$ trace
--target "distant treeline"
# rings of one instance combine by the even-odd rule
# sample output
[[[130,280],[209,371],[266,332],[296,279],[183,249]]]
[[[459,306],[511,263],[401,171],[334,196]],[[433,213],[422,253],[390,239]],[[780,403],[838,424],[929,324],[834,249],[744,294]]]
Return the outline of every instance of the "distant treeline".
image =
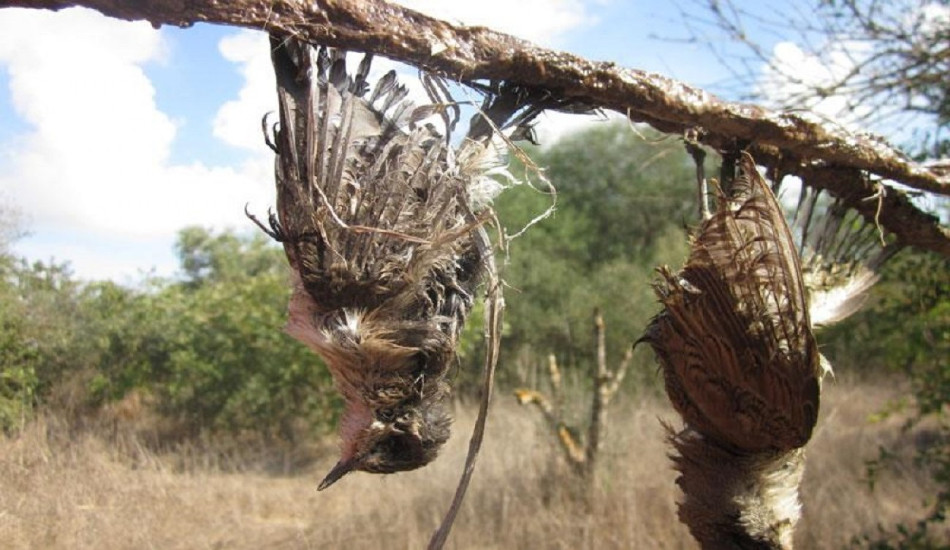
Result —
[[[332,427],[340,405],[321,360],[282,332],[289,293],[288,272],[282,250],[257,231],[215,233],[194,227],[181,230],[176,246],[181,268],[172,279],[148,278],[132,289],[107,281],[78,281],[64,263],[29,263],[0,250],[0,428],[12,433],[40,407],[78,419],[136,390],[182,434],[207,431],[250,432],[292,443],[302,435],[322,433]],[[680,141],[651,135],[644,139],[624,125],[607,125],[568,137],[549,148],[527,151],[557,189],[556,210],[512,242],[508,254],[499,257],[507,287],[504,339],[499,378],[504,387],[532,382],[553,353],[566,374],[582,385],[593,358],[592,310],[599,307],[607,323],[608,356],[619,358],[658,309],[650,287],[655,266],[665,263],[678,267],[687,253],[687,228],[697,220],[693,167]],[[890,263],[866,311],[821,337],[824,350],[839,371],[868,372],[891,368],[907,373],[918,389],[917,396],[928,410],[939,410],[950,397],[950,267],[946,260],[907,250]],[[541,186],[524,185],[507,190],[497,201],[498,217],[511,235],[550,206],[554,198]],[[453,382],[462,395],[475,388],[480,373],[481,325],[478,311],[467,328]],[[651,355],[638,351],[625,391],[656,390],[659,382]],[[511,173],[537,183],[537,175],[513,162]]]

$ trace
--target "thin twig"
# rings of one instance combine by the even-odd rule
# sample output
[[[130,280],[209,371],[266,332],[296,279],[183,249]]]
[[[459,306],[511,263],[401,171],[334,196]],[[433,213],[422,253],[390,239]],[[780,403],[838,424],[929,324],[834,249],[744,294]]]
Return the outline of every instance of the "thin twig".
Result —
[[[482,442],[494,385],[494,379],[500,348],[502,313],[504,306],[501,281],[498,276],[491,244],[485,231],[480,228],[475,231],[474,239],[479,251],[486,260],[487,291],[486,296],[486,353],[482,394],[478,415],[469,444],[469,448],[463,472],[451,504],[438,529],[433,533],[428,546],[428,550],[440,550],[444,546],[456,518],[471,479]]]

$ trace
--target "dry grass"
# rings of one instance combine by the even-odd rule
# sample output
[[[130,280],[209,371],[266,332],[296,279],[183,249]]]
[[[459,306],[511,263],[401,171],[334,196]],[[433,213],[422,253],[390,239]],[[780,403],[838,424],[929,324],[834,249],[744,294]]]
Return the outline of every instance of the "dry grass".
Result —
[[[34,422],[18,439],[0,442],[0,548],[188,548],[421,548],[439,521],[453,491],[464,455],[473,414],[463,409],[452,442],[442,458],[425,470],[392,476],[351,475],[324,493],[316,493],[316,483],[334,459],[328,452],[314,465],[289,477],[256,472],[228,473],[199,452],[157,457],[126,441],[121,452],[105,438],[87,434],[66,439],[64,430],[47,419]],[[569,481],[569,474],[533,411],[517,408],[508,395],[500,395],[490,422],[486,442],[469,495],[448,545],[452,548],[696,548],[686,530],[675,519],[676,492],[658,417],[673,421],[675,416],[666,404],[652,399],[625,403],[620,396],[614,409],[603,478],[587,502]],[[826,385],[822,420],[810,451],[804,491],[805,513],[797,535],[800,548],[834,548],[846,545],[852,535],[916,516],[921,496],[932,489],[907,459],[884,474],[873,494],[863,480],[864,460],[875,455],[878,445],[914,437],[899,434],[900,418],[870,425],[866,418],[896,394],[888,385],[858,386],[840,382]]]

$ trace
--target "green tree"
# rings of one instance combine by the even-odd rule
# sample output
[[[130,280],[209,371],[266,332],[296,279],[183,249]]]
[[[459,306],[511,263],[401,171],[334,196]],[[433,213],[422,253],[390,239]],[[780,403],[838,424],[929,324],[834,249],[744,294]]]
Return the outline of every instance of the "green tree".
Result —
[[[88,358],[74,348],[80,329],[77,316],[79,286],[72,278],[68,266],[64,264],[29,263],[24,260],[5,255],[0,257],[0,350],[2,366],[0,373],[0,428],[9,431],[31,416],[33,409],[43,395],[48,393],[55,382],[67,375],[73,364],[84,361]]]
[[[911,525],[898,525],[894,531],[862,536],[856,544],[881,549],[906,549],[947,547],[946,531],[942,524],[950,507],[950,426],[945,413],[950,402],[950,304],[950,260],[931,253],[906,250],[884,266],[881,280],[873,290],[870,304],[864,311],[828,331],[824,338],[829,348],[826,353],[836,358],[836,369],[857,372],[897,372],[911,380],[913,402],[916,410],[914,420],[905,427],[909,430],[926,418],[936,419],[937,435],[917,451],[917,463],[929,470],[941,488],[930,500],[930,514]],[[890,449],[882,449],[881,458],[870,462],[872,471],[884,466],[893,454]]]
[[[242,237],[232,232],[214,233],[200,227],[189,227],[180,231],[175,247],[178,254],[183,278],[191,286],[195,287],[207,284],[224,283],[260,276],[286,276],[284,256],[272,242],[261,234],[256,234],[251,237]]]
[[[593,267],[614,259],[643,260],[653,253],[660,236],[670,227],[682,227],[696,220],[695,169],[680,140],[665,138],[651,131],[644,138],[623,123],[606,125],[566,137],[537,155],[536,161],[544,170],[557,189],[561,213],[576,219],[574,232],[586,235],[574,247],[581,254],[575,257]]]
[[[20,425],[29,417],[35,404],[36,392],[38,387],[37,372],[38,352],[26,331],[24,309],[15,285],[13,274],[16,264],[13,258],[0,255],[0,366],[0,430],[8,432]]]
[[[570,136],[543,150],[531,151],[531,157],[557,189],[557,210],[513,242],[503,270],[507,306],[504,363],[523,370],[528,364],[545,365],[547,355],[553,352],[566,372],[587,366],[595,345],[589,322],[594,308],[599,306],[609,327],[607,349],[610,357],[622,356],[625,348],[638,338],[657,306],[649,285],[657,263],[679,264],[686,254],[686,237],[682,227],[696,219],[694,165],[677,140],[658,141],[654,135],[644,140],[624,124],[609,124]],[[496,206],[501,220],[513,232],[550,206],[552,197],[523,185],[501,195]],[[519,376],[510,368],[502,374],[502,380]]]
[[[278,436],[293,441],[296,436],[294,421],[303,418],[313,429],[324,430],[335,417],[338,406],[328,373],[317,357],[282,331],[290,291],[288,273],[283,253],[260,235],[244,239],[230,233],[214,234],[200,228],[188,228],[181,232],[177,246],[183,269],[184,281],[164,288],[152,306],[162,312],[166,322],[166,363],[156,378],[167,410],[196,429],[209,426],[230,431],[256,431],[267,436]]]
[[[137,390],[155,396],[160,410],[192,434],[206,430],[237,432],[249,431],[293,442],[301,433],[326,430],[339,409],[329,376],[317,357],[282,332],[290,287],[283,253],[260,235],[248,238],[228,232],[216,234],[196,227],[182,230],[177,246],[182,264],[181,276],[173,280],[149,279],[137,288],[127,288],[107,281],[81,282],[74,279],[67,265],[29,263],[4,255],[0,261],[0,427],[8,431],[24,421],[39,403],[76,420],[101,405]]]

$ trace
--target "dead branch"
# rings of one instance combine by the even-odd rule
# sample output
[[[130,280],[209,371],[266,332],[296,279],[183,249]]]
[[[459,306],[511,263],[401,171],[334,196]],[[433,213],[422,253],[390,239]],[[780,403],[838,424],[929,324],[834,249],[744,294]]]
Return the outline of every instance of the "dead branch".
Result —
[[[542,414],[547,424],[555,433],[567,460],[575,472],[586,478],[592,478],[596,473],[597,458],[602,448],[602,437],[608,422],[608,405],[618,390],[633,356],[632,347],[627,350],[622,360],[614,371],[607,367],[605,324],[599,311],[594,311],[594,326],[596,347],[595,352],[595,364],[592,372],[593,384],[591,400],[591,414],[588,426],[586,443],[578,441],[564,419],[562,407],[563,399],[560,370],[554,355],[550,355],[548,368],[552,390],[553,401],[537,390],[517,389],[514,393],[520,405],[535,405]]]
[[[0,6],[58,9],[74,6],[90,7],[112,17],[129,20],[145,19],[155,26],[167,24],[185,27],[198,22],[220,23],[296,36],[316,43],[377,53],[464,82],[479,80],[502,80],[544,88],[555,94],[597,107],[615,110],[666,133],[681,134],[700,127],[705,133],[703,143],[724,152],[735,149],[737,143],[748,143],[750,152],[759,158],[779,159],[790,174],[829,167],[863,171],[877,178],[892,179],[914,189],[950,196],[950,177],[913,162],[892,147],[872,136],[852,134],[843,129],[807,116],[769,111],[758,106],[723,101],[708,93],[660,75],[619,67],[609,62],[593,62],[565,53],[542,48],[523,40],[482,27],[454,25],[381,0],[235,0],[227,2],[204,0],[185,2],[178,0],[0,0]],[[882,225],[905,243],[950,256],[950,230],[908,201],[886,201],[879,216]],[[862,197],[847,205],[860,210]],[[896,189],[887,189],[888,196],[901,195]]]
[[[517,389],[514,393],[521,406],[534,405],[542,414],[548,426],[556,433],[562,449],[569,464],[578,471],[582,471],[587,458],[583,445],[576,439],[566,424],[562,421],[560,413],[545,395],[535,390]]]

